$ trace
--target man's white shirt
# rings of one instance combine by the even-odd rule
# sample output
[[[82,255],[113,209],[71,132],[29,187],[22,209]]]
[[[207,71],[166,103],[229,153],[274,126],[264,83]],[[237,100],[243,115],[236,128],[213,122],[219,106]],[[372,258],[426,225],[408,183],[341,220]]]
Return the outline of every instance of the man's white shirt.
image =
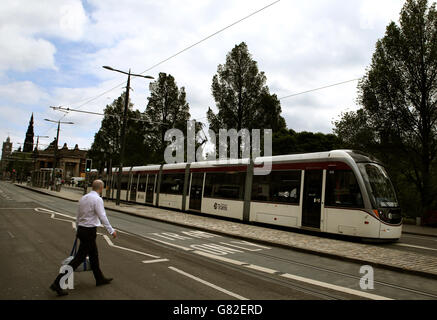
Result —
[[[92,191],[80,198],[79,203],[78,212],[76,222],[77,226],[90,227],[99,227],[102,223],[110,235],[115,231],[110,224],[105,212],[103,200],[96,191]]]

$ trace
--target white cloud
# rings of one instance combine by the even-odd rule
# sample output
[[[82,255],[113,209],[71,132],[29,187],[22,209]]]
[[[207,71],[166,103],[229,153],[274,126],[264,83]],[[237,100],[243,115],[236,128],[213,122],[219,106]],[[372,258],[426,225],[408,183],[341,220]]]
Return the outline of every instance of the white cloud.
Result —
[[[49,95],[41,88],[36,85],[30,81],[21,81],[19,82],[10,82],[4,85],[0,85],[0,95],[4,101],[8,101],[12,104],[20,104],[31,105],[40,103],[45,100],[49,99]]]
[[[55,57],[56,49],[52,42],[45,37],[52,37],[72,41],[76,41],[81,39],[88,21],[81,0],[42,0],[36,1],[14,0],[16,1],[3,2],[0,14],[0,70],[14,70],[23,72],[41,69],[56,69]]]
[[[57,77],[72,80],[72,86],[51,84],[46,95],[36,92],[47,105],[62,105],[76,107],[86,98],[93,97],[120,83],[124,84],[81,108],[99,112],[122,92],[127,77],[102,69],[103,64],[125,70],[132,68],[132,72],[140,72],[189,45],[271,2],[264,0],[245,1],[219,0],[156,1],[152,0],[105,1],[87,0],[87,13],[79,0],[47,1],[15,1],[4,4],[0,15],[0,71],[11,70],[29,71],[44,68],[55,70],[60,67],[58,58],[73,66],[68,75],[63,75],[64,70],[59,70]],[[282,96],[362,76],[371,59],[376,40],[384,35],[386,25],[392,20],[397,20],[403,1],[395,0],[325,0],[313,1],[283,0],[277,4],[221,33],[147,73],[156,77],[159,72],[172,73],[179,86],[185,86],[191,114],[196,119],[204,118],[208,107],[215,107],[211,92],[211,80],[219,64],[225,63],[226,54],[238,43],[245,40],[254,59],[258,61],[260,70],[265,71],[271,92]],[[283,114],[290,129],[330,132],[333,120],[346,108],[356,108],[356,82],[281,101]],[[89,147],[100,124],[101,117],[70,113],[65,118],[76,123],[66,129],[60,140],[72,145],[80,141],[80,147]],[[139,110],[143,111],[147,102],[149,80],[133,78],[131,100]],[[72,56],[62,56],[62,48],[54,46],[54,37],[67,44],[73,42],[80,45]],[[37,117],[61,118],[62,114],[46,108]],[[75,75],[82,78],[95,79],[94,83],[78,86],[73,84]],[[29,96],[20,97],[19,103],[34,99],[29,89]],[[39,121],[41,132],[51,128],[49,124]],[[1,88],[10,94],[14,89],[12,83],[8,90]]]
[[[378,26],[387,25],[389,21],[398,21],[400,11],[403,5],[403,1],[395,0],[387,0],[383,1],[377,0],[365,0],[360,5],[360,26],[364,29],[373,29]],[[398,10],[393,10],[395,8]]]
[[[55,65],[54,56],[56,50],[53,44],[46,40],[39,38],[34,38],[26,37],[21,34],[12,31],[7,28],[3,28],[0,32],[0,70],[14,70],[23,72],[30,71],[41,68],[50,69],[56,69]]]

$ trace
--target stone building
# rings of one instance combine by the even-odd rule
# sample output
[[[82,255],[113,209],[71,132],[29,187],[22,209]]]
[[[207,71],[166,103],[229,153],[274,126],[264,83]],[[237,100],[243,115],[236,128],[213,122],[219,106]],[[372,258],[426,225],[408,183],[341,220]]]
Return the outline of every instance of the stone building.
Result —
[[[87,150],[80,150],[77,143],[73,149],[69,149],[65,143],[62,148],[58,149],[58,155],[57,168],[62,169],[62,178],[67,181],[72,177],[79,177],[85,173]],[[49,147],[43,150],[34,151],[35,155],[35,170],[39,170],[43,168],[53,168],[55,157],[55,140],[51,143]]]
[[[34,143],[34,117],[32,112],[31,118],[29,122],[28,129],[27,128],[25,140],[23,146],[23,152],[31,152],[33,151]]]
[[[11,141],[9,135],[6,140],[6,141],[3,142],[2,149],[2,154],[0,164],[0,173],[4,178],[6,175],[6,168],[8,167],[9,161],[8,157],[12,154],[12,147],[13,145]]]

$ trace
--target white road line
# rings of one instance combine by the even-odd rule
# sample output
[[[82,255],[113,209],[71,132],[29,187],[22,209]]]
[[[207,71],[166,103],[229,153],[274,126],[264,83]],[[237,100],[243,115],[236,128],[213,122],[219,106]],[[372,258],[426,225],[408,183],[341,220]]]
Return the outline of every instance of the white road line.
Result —
[[[115,246],[107,235],[103,235],[104,238],[110,246],[116,248],[124,250],[135,253],[150,257],[153,258],[158,259],[161,257],[153,255],[149,254],[143,252],[128,248],[123,247],[116,245]]]
[[[239,265],[240,266],[248,264],[248,263],[232,259],[227,258],[220,256],[215,255],[198,250],[196,250],[192,252],[194,253],[203,256],[213,259],[218,260],[224,262],[230,263],[235,265]]]
[[[43,208],[35,208],[34,210],[39,213],[46,213],[50,214],[52,219],[63,221],[71,222],[72,224],[73,229],[76,229],[76,225],[75,221],[73,221],[65,219],[56,218],[55,215],[59,215],[71,219],[75,219],[74,217],[51,210]],[[107,243],[112,247],[116,248],[135,253],[146,256],[156,259],[159,259],[160,257],[132,249],[123,247],[113,244],[113,243],[108,236],[104,234],[98,233],[98,234],[103,236]]]
[[[399,243],[395,243],[397,244],[393,244],[399,246],[415,248],[420,249],[428,250],[437,251],[437,248],[432,248],[420,246],[408,244]]]
[[[147,264],[155,263],[164,262],[169,261],[169,259],[156,259],[154,260],[145,260],[141,262]]]
[[[333,290],[343,292],[349,294],[366,298],[373,300],[393,300],[393,299],[386,297],[369,293],[362,291],[352,289],[319,281],[290,274],[286,273],[280,276],[293,280],[306,283]]]
[[[181,246],[171,243],[156,239],[151,237],[145,236],[142,235],[142,237],[155,241],[161,243],[178,248],[185,251],[194,251],[194,249],[182,246]]]
[[[176,272],[194,280],[206,285],[219,291],[235,298],[241,300],[249,300],[249,299],[220,287],[202,279],[190,274],[183,271],[174,267],[171,266],[168,268]]]
[[[0,210],[26,210],[24,209],[30,210],[34,210],[34,208],[0,208]]]
[[[246,265],[245,267],[259,271],[271,274],[274,274],[278,272],[279,271],[268,268],[263,267],[251,264],[250,265]]]
[[[393,299],[373,294],[352,289],[331,284],[286,273],[281,275],[283,277],[294,280],[308,283],[337,291],[343,292],[354,295],[376,300],[391,300]],[[146,236],[142,236],[145,238],[187,251],[193,251],[193,253],[224,262],[230,263],[236,265],[242,266],[259,271],[271,274],[278,272],[272,269],[250,264],[244,262],[215,255],[171,243]],[[236,298],[242,300],[249,300],[245,298],[213,284],[173,267],[169,267],[170,269],[218,290]],[[110,246],[154,258],[156,260],[146,260],[141,262],[146,263],[151,263],[168,261],[168,259],[160,259],[160,257],[152,255],[132,249],[114,245],[107,235],[102,234],[104,238]],[[54,214],[59,215],[72,219],[73,217],[47,209],[41,208],[35,208],[35,212],[42,212],[51,214],[52,218],[59,220],[63,220],[64,219],[54,218]],[[426,249],[437,250],[425,247],[413,246]],[[405,244],[396,244],[400,246]],[[404,245],[408,247],[413,245]]]
[[[331,284],[311,279],[293,275],[286,273],[280,276],[299,281],[304,282],[334,290],[370,299],[377,300],[392,300],[392,299],[385,297],[365,292],[352,289]],[[244,262],[219,256],[218,256],[197,250],[193,252],[193,253],[224,262],[242,266],[262,272],[270,274],[274,274],[279,271],[260,266],[251,264]]]
[[[76,218],[70,215],[64,214],[51,210],[43,208],[34,208],[35,211],[39,213],[45,213],[58,215],[72,219],[74,219]]]

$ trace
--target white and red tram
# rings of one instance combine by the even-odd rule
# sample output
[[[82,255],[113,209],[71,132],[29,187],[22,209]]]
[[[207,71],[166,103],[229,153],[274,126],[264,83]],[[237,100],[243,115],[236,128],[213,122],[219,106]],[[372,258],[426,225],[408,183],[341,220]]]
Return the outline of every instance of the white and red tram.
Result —
[[[272,172],[267,175],[254,175],[254,165],[249,160],[244,159],[233,165],[226,161],[216,161],[157,165],[123,168],[121,183],[121,200],[186,211],[198,212],[209,215],[295,228],[308,229],[327,233],[340,234],[364,238],[399,239],[401,235],[402,223],[401,213],[393,186],[383,166],[378,160],[356,151],[343,150],[325,152],[278,156],[254,159],[255,164],[269,159],[272,163]],[[113,175],[104,174],[103,179],[108,187],[106,197],[114,200],[116,196],[117,169],[113,169]]]

